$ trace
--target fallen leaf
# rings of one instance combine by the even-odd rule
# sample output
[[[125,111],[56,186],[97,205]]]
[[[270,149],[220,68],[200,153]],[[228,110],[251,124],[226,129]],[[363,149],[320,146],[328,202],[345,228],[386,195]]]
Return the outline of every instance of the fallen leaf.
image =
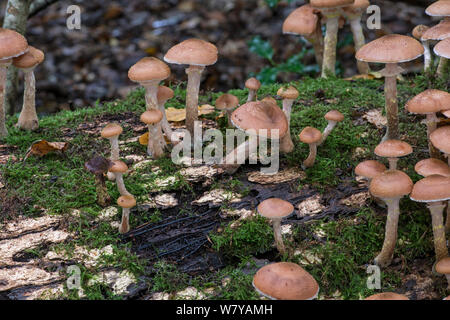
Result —
[[[34,142],[28,150],[24,159],[24,161],[31,155],[35,155],[41,157],[51,152],[58,151],[64,152],[67,148],[69,143],[65,142],[49,142],[45,140],[40,140],[35,142]]]
[[[355,75],[351,77],[346,78],[343,80],[350,81],[361,79],[372,80],[376,78],[376,76],[372,73],[368,73],[370,74],[361,74]]]
[[[374,125],[379,129],[380,129],[384,128],[387,124],[387,117],[383,116],[381,111],[377,109],[373,109],[371,110],[370,110],[361,117],[373,125]]]
[[[139,137],[139,143],[142,145],[148,145],[148,141],[149,133],[147,132],[145,133]]]
[[[185,120],[186,118],[186,109],[178,109],[171,107],[170,107],[166,109],[166,116],[168,121],[171,122],[180,122]],[[208,105],[210,104],[206,104],[198,107],[198,112],[199,116],[206,115],[213,113],[215,110],[214,106]]]

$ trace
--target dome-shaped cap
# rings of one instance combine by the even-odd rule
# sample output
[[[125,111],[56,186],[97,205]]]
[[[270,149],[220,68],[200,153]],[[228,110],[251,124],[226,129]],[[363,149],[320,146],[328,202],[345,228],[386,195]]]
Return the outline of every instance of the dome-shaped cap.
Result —
[[[159,86],[158,89],[157,94],[157,98],[158,102],[164,102],[174,97],[174,91],[170,88],[166,86]]]
[[[429,27],[421,24],[422,25],[418,25],[413,29],[412,34],[415,39],[420,40],[421,40],[423,33],[429,29]]]
[[[409,298],[404,295],[391,292],[384,292],[386,293],[381,293],[375,294],[366,298],[365,300],[409,300]]]
[[[29,50],[24,54],[20,56],[13,59],[13,65],[18,68],[25,69],[32,68],[38,65],[44,61],[45,57],[44,52],[34,47],[30,46],[29,45]]]
[[[354,3],[354,0],[311,0],[310,3],[312,7],[317,8],[335,8],[342,7],[350,5]]]
[[[433,51],[437,56],[442,57],[448,59],[450,59],[450,38],[446,38],[448,39],[443,40],[436,44]]]
[[[441,274],[450,274],[450,257],[445,257],[447,258],[443,258],[443,259],[436,263],[435,268],[436,272],[437,272]]]
[[[307,272],[297,264],[289,262],[280,262],[267,265],[258,270],[253,279],[253,286],[259,293],[271,299],[284,300],[311,300],[317,297],[319,290],[319,286],[315,279]]]
[[[249,102],[240,106],[232,113],[231,120],[234,126],[243,131],[255,130],[257,135],[271,138],[275,138],[276,130],[278,130],[278,137],[280,138],[284,137],[288,129],[288,125],[286,117],[283,111],[275,104],[262,101],[258,101],[254,102]],[[266,132],[261,130],[266,128]],[[250,131],[250,134],[255,133]]]
[[[412,147],[407,143],[403,141],[397,140],[386,140],[378,145],[375,149],[374,152],[377,156],[389,158],[394,158],[406,156],[412,153],[413,151]]]
[[[424,49],[421,43],[414,38],[402,35],[394,34],[386,35],[367,44],[357,51],[356,58],[361,61],[377,63],[397,63],[410,61],[420,57],[424,53]]]
[[[277,95],[283,98],[284,99],[297,99],[299,95],[299,93],[297,89],[295,87],[291,86],[287,88],[281,88],[277,91]]]
[[[309,35],[315,32],[317,25],[319,21],[319,17],[317,13],[317,9],[312,8],[312,7],[309,3],[298,8],[291,13],[289,15],[284,22],[282,27],[282,31],[284,34]]]
[[[446,176],[450,177],[450,168],[447,163],[444,162],[438,159],[431,158],[429,159],[425,159],[418,162],[415,166],[415,170],[418,174],[423,176],[426,177],[432,175],[439,175]]]
[[[162,120],[163,116],[162,112],[159,110],[155,109],[151,109],[151,110],[146,111],[141,115],[140,120],[145,123],[148,124],[154,124],[158,123]]]
[[[134,65],[129,69],[128,74],[129,79],[135,82],[143,82],[155,80],[156,81],[161,81],[167,79],[170,75],[170,68],[162,61],[156,58],[152,57],[145,57],[140,60]]]
[[[119,197],[117,201],[117,203],[120,207],[125,208],[131,208],[135,206],[136,205],[136,201],[134,197],[131,195],[124,195],[120,197]]]
[[[110,123],[103,128],[101,132],[101,136],[104,138],[109,138],[114,137],[120,135],[123,131],[122,127],[119,124],[115,123]]]
[[[301,142],[308,144],[316,143],[320,141],[322,138],[322,134],[318,129],[311,127],[305,127],[301,132],[299,135],[299,138]]]
[[[450,21],[443,20],[445,21],[442,21],[438,24],[430,28],[426,31],[423,34],[421,40],[425,41],[432,40],[436,40],[434,41],[441,40],[445,39],[449,37],[450,37]]]
[[[325,116],[324,116],[326,120],[331,121],[340,122],[344,120],[344,115],[340,112],[336,110],[332,110],[327,113],[326,112]]]
[[[444,201],[450,199],[450,177],[446,177],[438,175],[431,175],[427,177],[420,180],[415,184],[410,196],[413,201],[422,202],[431,202]]]
[[[164,57],[164,60],[169,63],[177,64],[181,64],[201,66],[206,66],[210,65],[215,64],[218,58],[218,50],[216,46],[206,41],[198,39],[188,39],[174,46],[168,51]]]
[[[216,109],[221,110],[231,110],[236,108],[239,104],[239,100],[236,96],[227,93],[222,95],[217,99],[216,98],[215,105]]]
[[[448,154],[450,154],[450,126],[445,126],[437,129],[432,132],[430,136],[430,140],[434,146],[442,152]]]
[[[429,6],[427,7],[425,11],[427,15],[432,16],[439,17],[443,17],[450,16],[450,1],[446,0],[441,0],[435,2]]]
[[[405,173],[401,171],[397,170],[388,170],[373,178],[370,184],[369,190],[371,194],[382,199],[390,199],[399,198],[408,195],[411,191],[413,187],[413,183],[409,176]]]
[[[434,113],[438,112],[442,110],[446,110],[450,109],[450,93],[440,90],[432,89],[428,89],[417,95],[407,102],[405,107],[409,112],[417,114],[421,114]]]
[[[128,170],[128,166],[122,161],[118,160],[114,160],[112,165],[109,169],[110,172],[116,173],[124,173]]]
[[[15,31],[8,29],[0,28],[0,42],[2,45],[0,48],[0,60],[5,60],[20,56],[28,51],[28,44],[26,39],[22,35]]]
[[[347,6],[343,8],[344,12],[352,14],[360,14],[364,13],[369,6],[370,6],[370,2],[367,0],[355,0],[355,2],[351,5]]]
[[[246,88],[250,90],[258,90],[261,86],[261,82],[257,79],[253,77],[246,80],[245,85]]]
[[[385,165],[375,160],[368,160],[358,164],[355,169],[355,172],[357,175],[365,177],[369,179],[372,179],[378,175],[386,171],[387,169]]]
[[[277,198],[271,198],[263,201],[259,204],[257,208],[257,212],[262,216],[271,219],[277,219],[289,216],[295,210],[292,204],[284,200]]]

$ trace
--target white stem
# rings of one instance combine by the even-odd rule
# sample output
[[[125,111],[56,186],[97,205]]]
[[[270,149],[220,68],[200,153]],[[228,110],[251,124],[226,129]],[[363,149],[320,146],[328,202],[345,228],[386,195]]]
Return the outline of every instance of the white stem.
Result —
[[[439,63],[437,71],[437,75],[440,77],[443,77],[447,68],[449,63],[447,62],[450,60],[443,57],[441,57]]]
[[[163,115],[163,117],[160,123],[161,126],[163,131],[173,144],[175,144],[179,142],[179,140],[178,140],[174,137],[172,128],[171,128],[170,124],[167,119],[165,107],[164,108],[164,103],[160,103],[162,104],[159,104],[159,108]]]
[[[328,73],[335,75],[336,53],[336,49],[338,34],[339,24],[339,20],[340,14],[337,12],[332,12],[328,13],[324,12],[327,19],[326,26],[326,35],[324,41],[324,54],[322,72],[322,77],[325,78],[327,77]]]
[[[148,81],[150,82],[146,82],[142,83],[145,89],[145,93],[146,109],[147,111],[153,109],[158,109],[157,97],[158,87],[159,81]]]
[[[389,266],[391,262],[393,257],[394,251],[396,244],[398,235],[398,222],[400,213],[399,204],[400,199],[399,198],[395,199],[384,199],[388,207],[388,213],[386,222],[385,237],[382,249],[379,255],[375,259],[375,263],[380,266],[384,267]]]
[[[35,78],[34,74],[33,69],[28,70],[24,70],[25,74],[25,80],[24,97],[23,106],[20,115],[18,119],[17,127],[27,130],[34,130],[38,129],[39,125],[39,121],[37,115],[35,105]]]
[[[119,145],[118,136],[114,136],[109,139],[110,140],[111,150],[111,154],[110,159],[111,161],[115,161],[119,160]]]
[[[121,223],[119,227],[119,231],[121,234],[126,233],[130,230],[129,220],[130,208],[122,208],[122,216]]]
[[[333,130],[337,124],[337,122],[335,121],[328,121],[328,125],[327,126],[324,130],[322,134],[322,138],[318,144],[319,146],[323,144],[329,135]]]
[[[288,129],[286,134],[282,139],[281,137],[280,146],[280,151],[285,153],[289,153],[293,151],[294,147],[294,143],[292,141],[290,131],[290,122],[292,106],[295,100],[293,99],[284,99],[283,102],[283,110],[286,116],[286,117],[288,124]]]
[[[283,255],[286,251],[282,236],[281,231],[281,219],[273,219],[273,225],[274,237],[276,245],[277,248],[281,255],[282,254]]]
[[[247,102],[250,102],[255,100],[256,96],[256,90],[250,89],[249,90]]]
[[[432,218],[432,222],[434,241],[435,251],[436,257],[436,261],[439,261],[447,257],[448,257],[448,251],[446,241],[444,225],[443,218],[443,213],[445,206],[443,202],[438,202],[436,203],[429,203],[428,205]]]
[[[148,127],[149,133],[147,151],[148,155],[154,159],[160,158],[163,154],[164,152],[161,144],[158,138],[158,129],[157,125],[153,125],[149,124]]]
[[[204,69],[204,67],[198,66],[191,66],[185,70],[188,77],[187,91],[186,102],[186,127],[188,131],[192,134],[194,134],[194,122],[198,120],[198,99],[201,80],[201,76]]]
[[[317,143],[311,143],[313,144],[309,144],[310,152],[308,157],[305,161],[304,159],[303,165],[305,168],[309,168],[313,166],[315,162],[315,160],[317,153]]]
[[[361,15],[358,15],[351,18],[350,22],[350,26],[353,34],[355,49],[355,51],[357,51],[362,47],[365,45],[365,38],[361,24]],[[358,59],[357,63],[357,67],[360,74],[368,74],[370,70],[367,62],[359,61]]]
[[[422,44],[424,48],[424,71],[428,71],[430,69],[432,60],[431,50],[430,49],[429,42],[427,41],[422,41]]]
[[[397,170],[397,165],[399,158],[388,158],[389,166],[389,170]]]
[[[130,195],[131,195],[127,190],[124,183],[123,177],[123,173],[115,173],[117,187],[121,196]]]
[[[5,90],[6,84],[7,71],[9,64],[7,63],[0,63],[0,138],[7,137],[8,133],[6,126],[6,113],[4,108],[5,104],[5,98],[6,94]]]

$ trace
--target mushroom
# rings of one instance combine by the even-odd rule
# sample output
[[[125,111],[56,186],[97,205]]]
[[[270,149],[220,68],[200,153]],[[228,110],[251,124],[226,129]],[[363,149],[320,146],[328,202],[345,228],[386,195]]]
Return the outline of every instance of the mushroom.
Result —
[[[117,203],[122,209],[122,215],[121,222],[119,228],[119,232],[122,234],[127,233],[130,229],[129,218],[130,212],[130,208],[134,207],[136,205],[136,201],[134,197],[131,195],[122,195],[122,196],[118,198]]]
[[[448,68],[448,61],[450,58],[450,37],[446,39],[439,42],[434,48],[434,52],[437,56],[441,57],[440,63],[438,68],[437,73],[440,77],[444,76],[446,73],[445,69]]]
[[[450,37],[450,20],[443,20],[438,24],[430,28],[423,33],[421,40],[428,44],[428,52],[430,43],[435,43],[436,41],[440,41]],[[443,73],[446,63],[445,58],[441,58],[439,64],[437,71],[438,75],[443,77]],[[431,53],[429,52],[429,53],[431,57]]]
[[[370,185],[371,182],[373,178],[382,173],[386,171],[387,169],[385,165],[375,160],[367,160],[358,164],[355,168],[355,174],[359,176],[361,176],[367,179]],[[385,207],[384,202],[382,202],[380,198],[375,197],[371,194],[372,197],[376,203],[382,207]]]
[[[216,109],[226,112],[228,121],[228,126],[232,127],[231,116],[231,115],[233,111],[239,104],[239,99],[235,96],[229,93],[221,95],[217,100],[216,98],[215,105]]]
[[[25,81],[23,105],[21,112],[18,119],[17,127],[26,130],[36,130],[39,126],[39,122],[36,111],[35,104],[35,82],[34,69],[44,61],[45,56],[42,51],[31,46],[29,46],[29,51],[22,55],[13,59],[13,65],[17,68],[22,69],[25,74]]]
[[[389,164],[389,170],[397,170],[397,163],[400,157],[406,156],[412,153],[413,151],[412,147],[408,143],[398,140],[386,140],[378,145],[373,152],[378,156],[388,158]]]
[[[281,220],[286,217],[290,215],[294,212],[294,208],[292,204],[284,200],[277,198],[271,198],[263,201],[259,204],[257,208],[257,212],[262,216],[271,220],[273,225],[274,237],[277,249],[283,256],[286,252],[286,249],[283,240],[281,232]]]
[[[337,40],[338,36],[339,22],[342,10],[342,7],[350,5],[354,3],[354,0],[311,0],[310,3],[313,8],[319,9],[321,13],[326,19],[326,35],[324,41],[324,52],[322,70],[322,77],[326,78],[329,73],[335,76],[336,52]]]
[[[436,256],[436,261],[439,261],[449,256],[446,241],[443,218],[443,213],[445,206],[444,201],[450,200],[450,177],[446,177],[438,175],[431,175],[420,180],[415,184],[410,196],[411,200],[418,202],[425,202],[431,214],[434,239],[434,244]]]
[[[433,131],[430,136],[430,140],[433,145],[439,150],[444,153],[448,160],[449,167],[450,165],[450,126],[443,126]]]
[[[338,111],[336,110],[331,110],[324,116],[328,123],[327,127],[324,130],[322,134],[322,138],[318,145],[320,146],[320,145],[324,143],[329,134],[331,133],[338,123],[344,120],[344,115]]]
[[[410,61],[418,58],[425,52],[422,44],[413,38],[406,36],[394,34],[390,34],[375,40],[365,45],[357,51],[356,58],[361,61],[386,64],[385,68],[380,72],[385,78],[385,106],[388,122],[386,134],[382,141],[389,139],[398,139],[398,111],[397,88],[397,76],[404,70],[398,66],[398,63]]]
[[[22,55],[28,51],[28,44],[25,38],[20,34],[12,30],[8,29],[0,28],[0,42],[2,45],[0,48],[0,139],[7,136],[8,132],[6,126],[6,114],[4,106],[6,97],[5,93],[8,67],[12,64],[12,59],[21,55]]]
[[[174,91],[170,88],[166,86],[159,86],[158,89],[157,93],[158,107],[161,112],[162,112],[163,116],[163,117],[160,123],[162,129],[171,142],[174,144],[178,143],[179,141],[175,136],[173,133],[172,129],[167,119],[165,105],[166,102],[174,97]]]
[[[375,259],[375,263],[380,266],[388,266],[392,260],[397,239],[397,235],[398,223],[400,212],[399,202],[402,197],[408,195],[411,191],[413,186],[413,182],[404,172],[397,170],[388,170],[373,178],[370,184],[369,189],[370,193],[381,199],[387,204],[388,210],[388,214],[386,222],[385,238],[381,252]]]
[[[305,39],[311,43],[314,49],[316,61],[320,68],[322,68],[323,56],[323,38],[320,21],[319,12],[317,9],[312,8],[310,4],[305,4],[290,13],[284,22],[282,28],[283,34],[290,34],[303,36]]]
[[[164,59],[167,63],[189,65],[186,71],[188,78],[186,101],[186,127],[190,134],[194,135],[194,123],[198,118],[198,98],[202,72],[206,66],[215,64],[218,58],[218,52],[217,47],[210,43],[199,39],[188,39],[174,46],[168,51],[164,57]]]
[[[365,45],[365,38],[361,23],[362,16],[370,5],[370,2],[367,0],[354,0],[356,1],[352,4],[343,8],[343,12],[344,16],[349,23],[353,34],[354,43],[355,47],[355,52]],[[357,67],[360,74],[369,74],[370,70],[368,63],[361,61],[357,61]]]
[[[97,202],[100,206],[105,207],[110,203],[111,199],[107,192],[107,188],[105,182],[104,175],[112,165],[111,161],[101,156],[96,156],[84,164],[87,170],[95,175],[95,181],[97,197]]]
[[[256,100],[257,96],[257,92],[261,86],[261,84],[259,80],[253,77],[251,78],[250,78],[245,82],[245,86],[248,90],[248,97],[247,102],[250,102]]]
[[[163,146],[160,142],[161,139],[159,129],[160,128],[159,124],[163,117],[163,113],[158,109],[152,109],[148,110],[141,115],[140,120],[148,126],[149,133],[147,150],[147,154],[154,159],[160,158],[164,153]]]
[[[316,280],[306,271],[297,264],[289,262],[279,262],[266,265],[257,271],[253,279],[252,285],[259,294],[273,300],[312,300],[317,298],[319,291],[319,286]]]
[[[393,292],[385,292],[376,294],[370,296],[363,300],[409,300],[409,298],[404,295],[395,293]]]
[[[123,174],[127,172],[128,168],[126,164],[122,161],[118,160],[115,160],[110,168],[108,172],[110,172],[114,174],[118,190],[121,195],[130,195],[125,186],[123,178]]]
[[[423,41],[422,38],[423,33],[429,29],[429,27],[421,24],[422,25],[417,25],[412,31],[413,36],[416,40],[421,41],[424,48],[424,71],[427,71],[431,65],[431,53],[428,41]]]
[[[298,98],[299,94],[298,90],[295,87],[291,86],[287,88],[280,88],[277,93],[277,95],[283,98],[283,111],[286,116],[288,125],[288,129],[286,135],[281,139],[280,144],[280,151],[285,153],[289,153],[293,151],[294,147],[294,143],[292,141],[290,131],[290,123],[292,106],[295,100]]]
[[[103,128],[101,132],[101,136],[104,138],[108,139],[110,142],[111,147],[111,151],[110,160],[113,161],[119,160],[119,143],[118,138],[119,136],[123,131],[122,127],[119,124],[115,123],[110,123]],[[108,172],[107,176],[110,181],[112,181],[115,179],[115,175],[112,173]]]
[[[310,152],[308,157],[307,159],[303,161],[303,166],[306,168],[312,167],[314,165],[317,153],[317,147],[322,138],[322,134],[318,129],[311,127],[307,127],[302,130],[302,131],[299,136],[300,141],[309,145]]]
[[[435,266],[435,271],[438,273],[446,275],[448,286],[447,290],[450,290],[450,258],[448,257],[437,262]]]
[[[439,158],[439,152],[432,144],[430,140],[430,136],[433,131],[437,128],[437,123],[439,120],[436,115],[436,113],[445,110],[450,110],[450,94],[444,91],[433,89],[428,89],[413,98],[406,103],[406,109],[410,112],[414,114],[426,114],[427,133],[427,137],[430,157],[435,158]]]

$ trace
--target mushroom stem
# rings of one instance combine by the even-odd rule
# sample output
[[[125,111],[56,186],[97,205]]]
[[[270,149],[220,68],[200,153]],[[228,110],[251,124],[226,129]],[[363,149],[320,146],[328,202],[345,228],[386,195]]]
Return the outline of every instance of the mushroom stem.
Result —
[[[276,245],[277,248],[281,255],[282,254],[283,255],[286,251],[281,232],[281,219],[273,219],[272,225],[273,224],[274,237]]]
[[[434,240],[434,244],[436,257],[436,261],[439,261],[447,257],[448,257],[448,251],[446,242],[445,231],[443,221],[443,213],[445,206],[443,202],[433,202],[427,204],[431,214],[432,218],[432,223]]]
[[[173,144],[175,144],[179,142],[179,140],[177,140],[173,134],[173,131],[167,119],[164,103],[160,103],[162,104],[159,104],[159,108],[163,115],[163,117],[160,123],[162,129],[166,135]]]
[[[448,201],[447,204],[447,213],[446,220],[445,231],[446,233],[450,233],[450,201]]]
[[[115,161],[119,160],[119,143],[118,136],[114,136],[109,139],[111,147],[111,152],[110,159],[111,161]]]
[[[306,168],[312,167],[314,165],[316,156],[317,154],[317,143],[311,143],[310,145],[309,143],[310,152],[308,158],[303,161],[303,166]]]
[[[285,136],[281,138],[280,145],[280,151],[285,153],[289,153],[293,151],[294,147],[294,144],[291,138],[290,129],[290,122],[292,106],[295,100],[293,99],[283,99],[283,110],[286,116],[287,121],[288,125],[288,129]]]
[[[8,133],[6,126],[6,113],[4,108],[5,102],[5,93],[7,73],[8,68],[11,63],[11,60],[7,60],[6,62],[0,62],[0,138],[7,137]]]
[[[336,121],[330,121],[329,119],[327,127],[324,130],[322,134],[322,138],[319,142],[318,144],[319,146],[323,144],[324,143],[326,139],[333,130],[336,127],[337,123]]]
[[[395,247],[397,240],[397,235],[398,223],[400,212],[399,203],[401,199],[397,198],[395,199],[383,199],[386,203],[388,207],[388,213],[386,223],[385,237],[382,249],[379,255],[375,259],[375,263],[380,266],[384,267],[389,266],[391,262],[393,257]]]
[[[306,40],[307,40],[312,44],[314,51],[316,61],[320,68],[322,68],[323,64],[324,46],[324,41],[321,28],[321,24],[319,23],[318,23],[315,31],[312,35],[308,36],[305,36]]]
[[[20,115],[18,119],[17,127],[22,129],[29,130],[36,130],[39,126],[39,122],[36,111],[35,104],[35,78],[33,69],[27,69],[29,70],[24,70],[25,74],[25,80],[24,97],[23,106]]]
[[[349,16],[349,21],[350,25],[353,35],[355,50],[356,51],[357,51],[362,47],[365,45],[365,38],[361,24],[361,14],[357,14],[359,15],[355,15]],[[366,62],[357,60],[357,67],[360,74],[368,74],[370,71],[369,64]]]
[[[122,208],[122,215],[121,222],[119,228],[119,232],[122,234],[126,233],[130,230],[129,219],[130,212],[130,208]]]
[[[385,76],[385,104],[387,119],[387,128],[385,138],[384,136],[383,141],[390,139],[398,139],[398,110],[397,87],[397,76],[401,71],[402,69],[398,67],[397,63],[388,63],[381,73]]]
[[[427,114],[426,122],[427,126],[427,137],[429,152],[431,158],[440,159],[440,153],[438,149],[433,145],[430,139],[430,135],[435,131],[437,127],[437,123],[439,120],[436,115],[436,113],[430,113],[432,114]]]
[[[256,99],[256,95],[257,91],[258,90],[248,89],[249,90],[248,95],[247,102],[250,102],[255,100]]]
[[[125,186],[123,178],[123,174],[119,172],[118,171],[115,175],[117,187],[121,196],[127,195],[131,195],[127,190]]]
[[[160,158],[164,153],[162,145],[159,138],[158,131],[158,124],[149,124],[148,127],[149,133],[147,149],[147,154],[154,159]]]
[[[240,165],[244,163],[248,159],[250,155],[257,152],[257,141],[251,143],[251,139],[248,140],[241,144],[226,156],[222,163],[225,167],[225,169],[229,174],[236,172]]]
[[[229,127],[233,127],[233,122],[232,124],[231,118],[233,110],[226,110],[226,112],[228,124]]]
[[[97,202],[100,206],[104,207],[108,205],[110,203],[111,199],[108,193],[107,194],[107,190],[103,173],[99,173],[101,174],[95,174],[95,179],[97,198]]]
[[[186,128],[193,136],[194,132],[194,123],[198,118],[198,98],[202,73],[205,67],[191,65],[186,69],[186,73],[188,76],[187,92],[186,101]]]
[[[340,13],[339,10],[332,9],[334,10],[321,10],[327,20],[326,25],[326,33],[324,41],[324,52],[322,72],[322,77],[326,78],[328,74],[335,75],[336,53],[336,49],[338,36],[339,22]]]
[[[432,57],[431,51],[430,48],[429,41],[425,40],[426,41],[421,41],[424,48],[424,72],[429,71],[430,67],[431,67]]]
[[[158,108],[157,97],[158,87],[159,81],[149,81],[141,83],[144,87],[145,88],[145,92],[146,110],[156,109]]]
[[[389,166],[389,170],[397,170],[397,166],[399,159],[400,158],[388,158]]]
[[[443,77],[446,73],[446,69],[447,69],[449,64],[447,59],[443,57],[441,57],[440,60],[437,70],[437,74],[439,77]]]

